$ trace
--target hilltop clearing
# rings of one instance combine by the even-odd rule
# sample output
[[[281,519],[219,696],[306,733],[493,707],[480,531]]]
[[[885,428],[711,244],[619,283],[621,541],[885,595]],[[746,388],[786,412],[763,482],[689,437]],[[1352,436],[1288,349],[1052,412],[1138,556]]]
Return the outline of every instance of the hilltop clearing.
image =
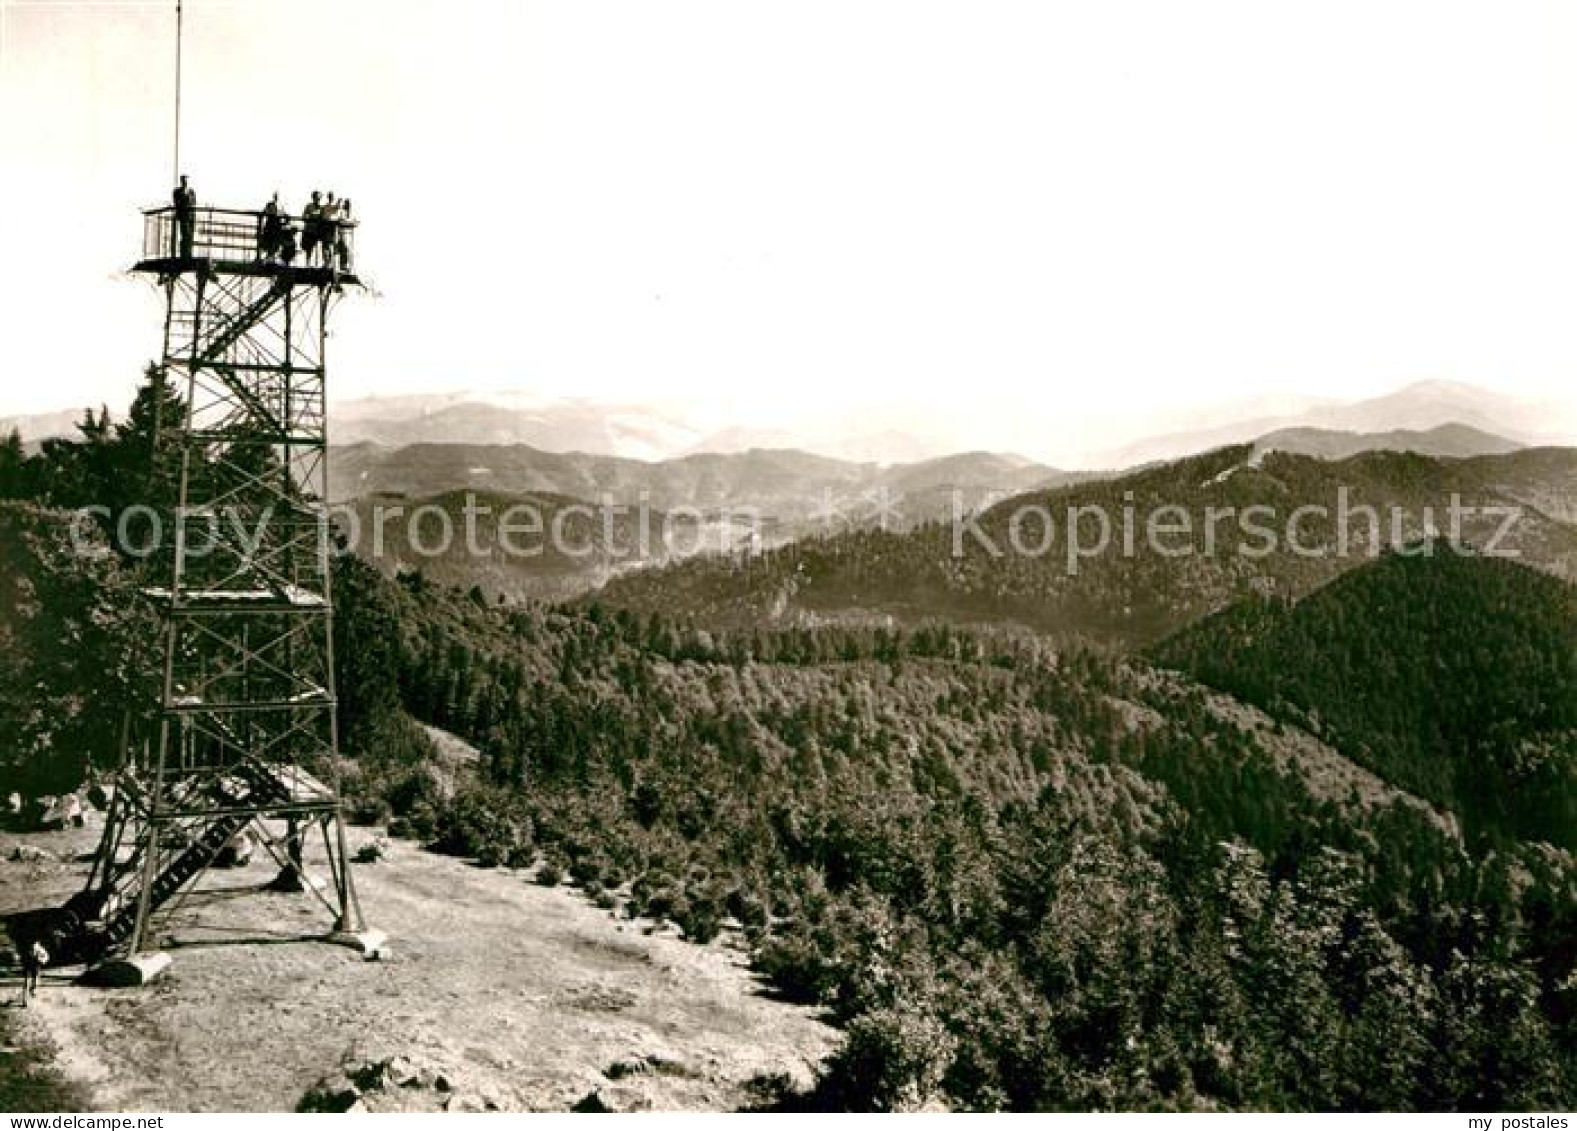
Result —
[[[331,946],[288,939],[323,927],[323,912],[308,897],[247,892],[271,873],[265,864],[212,874],[167,930],[175,963],[154,985],[137,990],[71,987],[65,970],[51,976],[22,1024],[59,1045],[59,1068],[107,1110],[294,1110],[318,1080],[340,1069],[403,1057],[427,1074],[426,1086],[368,1094],[368,1106],[564,1111],[592,1096],[613,1110],[730,1110],[752,1102],[751,1079],[785,1072],[805,1085],[835,1037],[811,1012],[764,997],[738,949],[724,942],[698,947],[640,920],[616,919],[567,889],[539,887],[524,872],[480,869],[394,840],[382,862],[357,868],[357,882],[370,920],[391,934],[390,955],[375,963]],[[0,905],[10,910],[60,899],[80,883],[86,863],[0,863]],[[30,837],[26,841],[65,858],[92,846],[92,828]],[[373,830],[357,829],[352,843],[373,839]],[[0,848],[8,858],[17,838],[4,836]]]

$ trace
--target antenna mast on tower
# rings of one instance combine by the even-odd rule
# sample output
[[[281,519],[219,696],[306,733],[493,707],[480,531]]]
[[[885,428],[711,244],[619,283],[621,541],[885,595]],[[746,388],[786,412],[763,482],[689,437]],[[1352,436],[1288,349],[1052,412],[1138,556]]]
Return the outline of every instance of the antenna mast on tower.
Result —
[[[173,154],[172,183],[178,181],[180,170],[181,102],[182,88],[183,0],[176,0],[176,36],[174,93]]]

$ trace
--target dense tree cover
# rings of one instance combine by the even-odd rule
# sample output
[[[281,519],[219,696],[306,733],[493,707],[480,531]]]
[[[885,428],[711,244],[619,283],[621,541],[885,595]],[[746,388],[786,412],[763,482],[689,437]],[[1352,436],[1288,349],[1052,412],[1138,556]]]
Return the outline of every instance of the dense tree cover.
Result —
[[[904,532],[869,529],[788,544],[759,556],[698,559],[613,579],[596,597],[609,606],[692,617],[710,626],[948,618],[960,622],[1016,623],[1067,639],[1129,647],[1147,645],[1254,591],[1299,596],[1378,555],[1380,546],[1449,528],[1452,499],[1465,511],[1460,534],[1481,547],[1496,538],[1504,518],[1485,509],[1515,505],[1499,485],[1502,464],[1514,467],[1519,492],[1544,500],[1567,480],[1557,477],[1539,487],[1538,470],[1513,456],[1469,463],[1376,451],[1337,462],[1272,452],[1256,462],[1245,444],[1127,474],[1007,499],[973,522],[928,523]],[[1577,531],[1527,507],[1498,548],[1519,550],[1529,563],[1577,577]],[[1103,514],[1110,537],[1097,555]],[[1090,554],[1068,562],[1073,541]]]
[[[1186,670],[1204,682],[1307,726],[1385,778],[1463,813],[1474,830],[1545,839],[1577,849],[1577,589],[1515,562],[1459,553],[1442,540],[1417,544],[1338,580],[1296,603],[1259,599],[1244,602],[1180,632],[1155,650],[1160,662]]]
[[[77,787],[91,767],[112,765],[124,714],[129,709],[146,712],[153,698],[146,680],[147,657],[138,653],[139,636],[156,640],[156,625],[134,599],[131,578],[91,522],[74,529],[68,514],[14,501],[0,503],[0,793],[44,794]]]
[[[430,765],[435,755],[431,744],[403,708],[400,698],[401,659],[400,630],[396,608],[382,596],[387,585],[370,566],[347,554],[339,557],[333,570],[336,706],[340,751],[349,761],[341,770],[351,790],[371,799],[393,792],[393,780],[406,780]]]
[[[1564,851],[1511,839],[1463,843],[1444,819],[1403,798],[1339,796],[1283,758],[1276,734],[1217,708],[1198,685],[1028,633],[966,631],[945,625],[718,631],[608,607],[504,606],[412,573],[393,581],[347,557],[334,572],[342,739],[358,801],[392,809],[401,828],[489,864],[543,859],[605,905],[670,920],[701,941],[733,919],[744,926],[756,964],[785,994],[824,1005],[847,1033],[812,1103],[881,1108],[940,1102],[967,1107],[1570,1108],[1577,1085],[1577,871]],[[65,516],[30,501],[1,509],[5,578],[0,706],[12,773],[33,774],[103,748],[108,736],[81,728],[120,714],[88,706],[95,695],[125,695],[116,672],[135,631],[127,561],[64,552]],[[412,717],[460,733],[482,751],[477,783],[451,796]],[[96,418],[79,454],[45,453],[56,469],[110,467],[137,442]],[[87,489],[54,478],[33,496],[64,505]],[[1462,589],[1461,600],[1525,602],[1527,590]],[[1496,716],[1545,736],[1561,726],[1525,711]],[[1522,665],[1528,680],[1562,677],[1543,661]]]
[[[400,697],[409,710],[478,744],[484,781],[446,804],[419,767],[379,779],[403,826],[487,863],[521,862],[537,852],[607,905],[617,888],[635,912],[670,919],[703,941],[730,915],[746,926],[757,965],[788,995],[825,1005],[848,1034],[813,1103],[886,1108],[937,1100],[966,1107],[1538,1107],[1572,1099],[1574,873],[1568,856],[1510,843],[1474,854],[1419,806],[1322,796],[1276,761],[1273,734],[1243,728],[1194,689],[1086,651],[1053,652],[1031,636],[984,636],[947,627],[713,633],[605,609],[506,608],[411,577],[363,593],[399,625]]]
[[[19,431],[13,429],[0,438],[0,499],[15,499],[28,497],[27,471],[28,460]]]
[[[454,491],[412,497],[380,494],[359,497],[350,505],[342,526],[347,536],[354,534],[354,552],[389,576],[416,569],[433,582],[479,588],[497,600],[560,600],[578,597],[595,588],[617,568],[631,568],[662,556],[659,537],[665,517],[659,512],[646,512],[644,531],[634,508],[584,503],[574,498],[546,492],[520,493],[478,490]]]

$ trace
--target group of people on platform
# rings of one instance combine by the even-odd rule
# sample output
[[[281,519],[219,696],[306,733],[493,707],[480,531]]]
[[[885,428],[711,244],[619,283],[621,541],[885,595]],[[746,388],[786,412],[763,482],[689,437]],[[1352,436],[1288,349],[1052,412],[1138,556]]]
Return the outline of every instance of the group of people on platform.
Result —
[[[259,215],[257,231],[258,254],[261,259],[291,264],[299,251],[308,265],[316,264],[344,271],[350,271],[350,246],[346,233],[352,222],[352,205],[350,199],[337,199],[333,192],[313,191],[309,202],[302,212],[299,236],[289,216],[279,205],[278,193],[274,194]]]
[[[337,198],[333,192],[312,191],[310,202],[303,210],[299,230],[289,214],[280,205],[277,191],[258,214],[256,230],[256,253],[260,261],[292,265],[300,255],[308,266],[316,265],[339,271],[351,271],[351,249],[347,231],[353,224],[351,200]],[[187,176],[183,175],[173,193],[178,258],[191,258],[194,253],[197,202],[195,191],[190,187]]]

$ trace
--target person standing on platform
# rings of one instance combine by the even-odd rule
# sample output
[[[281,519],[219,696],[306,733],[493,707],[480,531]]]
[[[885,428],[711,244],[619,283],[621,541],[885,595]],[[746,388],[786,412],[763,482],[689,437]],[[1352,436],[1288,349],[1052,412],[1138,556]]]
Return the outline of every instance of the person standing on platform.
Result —
[[[179,182],[173,193],[173,198],[178,237],[178,257],[184,259],[191,258],[193,254],[197,203],[195,192],[189,185],[187,175],[181,175]]]
[[[257,235],[259,258],[263,260],[271,260],[277,258],[282,242],[285,220],[278,203],[277,191],[265,206],[259,217]]]
[[[325,192],[325,200],[321,211],[320,245],[322,257],[322,265],[332,269],[336,261],[336,246],[338,235],[340,206],[333,191]]]
[[[301,251],[305,262],[310,266],[314,252],[321,240],[323,207],[321,201],[322,195],[321,191],[313,191],[308,205],[303,209]]]
[[[339,222],[337,226],[335,247],[338,269],[343,272],[351,271],[350,256],[350,241],[349,228],[353,225],[352,212],[352,202],[348,198],[340,201]]]
[[[350,199],[340,201],[335,215],[333,231],[334,271],[350,271],[350,212]]]

